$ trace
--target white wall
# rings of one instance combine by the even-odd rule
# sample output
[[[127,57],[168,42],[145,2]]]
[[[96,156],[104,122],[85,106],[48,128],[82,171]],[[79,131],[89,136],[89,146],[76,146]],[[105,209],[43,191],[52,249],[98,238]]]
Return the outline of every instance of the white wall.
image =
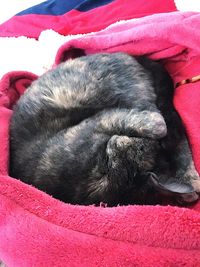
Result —
[[[4,2],[2,4],[1,2],[0,15],[0,24],[7,20],[17,13],[32,6],[36,5],[42,2],[44,2],[44,0],[4,0],[6,1],[1,0]]]

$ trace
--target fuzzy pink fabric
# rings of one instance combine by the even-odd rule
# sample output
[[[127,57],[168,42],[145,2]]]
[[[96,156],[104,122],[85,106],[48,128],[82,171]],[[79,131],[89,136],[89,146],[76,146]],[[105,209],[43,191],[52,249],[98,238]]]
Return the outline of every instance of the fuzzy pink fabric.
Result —
[[[0,174],[0,257],[9,267],[50,266],[88,267],[99,266],[115,267],[120,266],[158,267],[181,266],[187,267],[200,266],[200,202],[190,208],[183,208],[168,206],[131,206],[114,208],[75,206],[63,203],[34,188],[8,176],[8,159],[9,155],[8,136],[9,119],[12,113],[12,107],[14,103],[29,84],[38,77],[30,73],[22,72],[12,72],[3,77],[0,84]],[[136,20],[125,21],[95,34],[91,34],[69,41],[60,48],[56,56],[55,64],[80,54],[80,49],[87,54],[102,52],[109,52],[122,51],[135,55],[145,54],[154,59],[161,59],[165,65],[175,82],[195,76],[199,74],[200,26],[200,13],[188,13],[174,12],[174,13],[154,15]],[[200,125],[200,105],[199,81],[178,87],[175,92],[174,103],[182,118],[186,128],[193,152],[196,166],[200,172],[200,137],[199,133]]]

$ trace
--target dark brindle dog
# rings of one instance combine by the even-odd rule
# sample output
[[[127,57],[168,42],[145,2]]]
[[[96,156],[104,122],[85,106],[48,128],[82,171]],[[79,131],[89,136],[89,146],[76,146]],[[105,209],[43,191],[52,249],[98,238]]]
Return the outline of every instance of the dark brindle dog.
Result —
[[[172,104],[173,90],[173,85],[170,78],[160,65],[145,58],[136,59],[123,53],[116,53],[112,54],[98,54],[67,61],[42,76],[31,85],[20,99],[15,107],[11,122],[10,133],[10,174],[15,177],[44,191],[65,202],[83,204],[98,204],[102,201],[110,206],[121,204],[151,204],[159,202],[159,195],[184,203],[195,201],[199,197],[195,191],[199,191],[199,177],[195,169],[189,147],[181,121]]]

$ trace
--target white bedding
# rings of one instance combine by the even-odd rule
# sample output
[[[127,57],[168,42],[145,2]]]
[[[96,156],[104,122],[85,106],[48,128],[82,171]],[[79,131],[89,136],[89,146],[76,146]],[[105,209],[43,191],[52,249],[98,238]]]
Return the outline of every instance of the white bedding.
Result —
[[[2,5],[1,3],[0,14],[0,24],[7,20],[17,13],[32,6],[36,5],[42,2],[44,2],[44,0],[5,0],[7,1],[3,1]]]

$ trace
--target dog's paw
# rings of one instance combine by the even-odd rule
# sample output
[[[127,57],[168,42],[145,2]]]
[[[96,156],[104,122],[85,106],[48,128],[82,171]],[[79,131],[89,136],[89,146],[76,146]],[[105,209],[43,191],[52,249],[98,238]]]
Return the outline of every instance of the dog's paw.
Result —
[[[135,125],[137,125],[137,130],[139,136],[146,137],[154,139],[159,139],[165,137],[167,134],[167,127],[164,119],[162,115],[157,112],[143,111],[138,114],[134,114],[132,115],[127,123],[126,127],[130,128],[128,129],[135,128],[136,128]]]
[[[115,135],[110,138],[110,139],[107,146],[107,151],[106,151],[108,155],[116,156],[117,154],[127,150],[127,148],[131,146],[132,143],[132,139],[127,136],[121,136]]]

